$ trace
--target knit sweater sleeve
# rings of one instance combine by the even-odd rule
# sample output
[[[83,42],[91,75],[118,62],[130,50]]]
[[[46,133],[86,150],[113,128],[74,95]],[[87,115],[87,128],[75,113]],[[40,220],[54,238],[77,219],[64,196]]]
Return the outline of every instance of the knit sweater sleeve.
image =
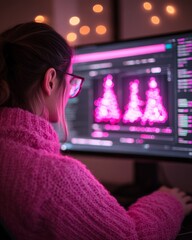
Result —
[[[126,239],[133,240],[146,239],[165,240],[174,239],[179,230],[183,215],[182,206],[175,199],[164,193],[156,192],[139,200],[126,211],[109,193],[79,161],[66,157],[53,161],[48,161],[51,166],[44,167],[41,171],[41,178],[44,182],[43,188],[45,199],[40,208],[40,217],[43,227],[47,229],[56,239],[74,239],[85,240],[89,239],[100,240],[121,240]]]

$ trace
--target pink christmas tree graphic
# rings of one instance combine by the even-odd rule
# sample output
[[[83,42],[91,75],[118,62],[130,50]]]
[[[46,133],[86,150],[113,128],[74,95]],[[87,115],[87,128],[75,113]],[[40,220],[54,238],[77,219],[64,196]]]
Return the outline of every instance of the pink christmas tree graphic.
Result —
[[[94,101],[94,105],[96,106],[95,111],[94,117],[96,122],[108,122],[112,124],[118,123],[120,121],[121,117],[121,110],[120,110],[118,105],[116,96],[114,92],[114,88],[113,77],[111,74],[108,74],[103,80],[103,97],[99,98]]]
[[[140,99],[138,94],[139,90],[138,88],[139,86],[139,80],[135,79],[137,80],[132,81],[129,83],[130,95],[128,104],[125,107],[125,111],[122,120],[125,123],[132,123],[140,121],[143,114],[142,115],[142,111],[140,107],[143,103]]]
[[[143,124],[141,125],[145,125],[147,121],[150,125],[152,125],[155,123],[165,123],[168,117],[168,114],[164,106],[163,105],[162,98],[160,95],[160,90],[157,85],[156,79],[153,77],[151,77],[148,84],[149,88],[150,89],[146,91],[146,104],[144,112],[141,123]]]

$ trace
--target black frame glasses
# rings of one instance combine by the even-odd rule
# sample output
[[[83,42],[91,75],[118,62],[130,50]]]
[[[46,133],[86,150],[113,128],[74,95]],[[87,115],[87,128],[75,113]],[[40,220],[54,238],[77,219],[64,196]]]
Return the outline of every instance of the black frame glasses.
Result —
[[[70,88],[71,87],[70,89],[69,98],[74,98],[80,93],[82,86],[82,85],[84,81],[84,77],[79,76],[71,73],[64,73],[72,77],[70,80],[70,86],[71,84]]]

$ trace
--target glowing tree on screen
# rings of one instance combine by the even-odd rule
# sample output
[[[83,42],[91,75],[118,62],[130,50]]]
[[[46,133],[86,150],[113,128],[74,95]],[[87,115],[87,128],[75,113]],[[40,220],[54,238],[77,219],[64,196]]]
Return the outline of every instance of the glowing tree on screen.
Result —
[[[129,83],[130,95],[128,104],[125,107],[125,112],[123,116],[122,121],[125,123],[132,123],[140,121],[143,114],[142,115],[142,111],[140,107],[143,103],[140,99],[138,94],[139,90],[138,88],[139,86],[139,80],[135,80]]]
[[[162,98],[160,95],[160,90],[157,85],[156,79],[153,77],[151,77],[148,84],[149,88],[150,89],[146,91],[146,105],[142,119],[141,123],[144,125],[147,121],[150,125],[153,125],[155,123],[165,123],[168,117],[167,111],[163,105]]]
[[[119,122],[121,118],[121,112],[118,105],[116,96],[114,92],[114,89],[113,76],[109,74],[103,79],[103,97],[98,99],[94,101],[94,105],[96,106],[95,111],[95,121],[98,122],[108,122],[112,124],[115,124]]]

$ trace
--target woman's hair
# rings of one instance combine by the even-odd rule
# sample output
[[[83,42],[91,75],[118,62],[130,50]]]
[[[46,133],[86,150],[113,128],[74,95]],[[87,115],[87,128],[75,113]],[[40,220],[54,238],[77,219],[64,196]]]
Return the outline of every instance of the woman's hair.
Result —
[[[36,113],[37,106],[44,106],[41,87],[44,76],[47,70],[52,67],[56,70],[57,76],[63,86],[60,94],[64,95],[65,87],[64,74],[68,69],[71,63],[72,54],[72,50],[62,36],[57,33],[53,28],[46,24],[32,22],[17,24],[16,26],[0,34],[0,106],[13,107],[19,107],[34,113]],[[63,111],[63,100],[62,103],[58,104],[58,112]],[[46,117],[46,109],[42,109],[42,115]],[[65,119],[59,119],[64,124]],[[64,115],[64,114],[58,114],[58,116]]]

